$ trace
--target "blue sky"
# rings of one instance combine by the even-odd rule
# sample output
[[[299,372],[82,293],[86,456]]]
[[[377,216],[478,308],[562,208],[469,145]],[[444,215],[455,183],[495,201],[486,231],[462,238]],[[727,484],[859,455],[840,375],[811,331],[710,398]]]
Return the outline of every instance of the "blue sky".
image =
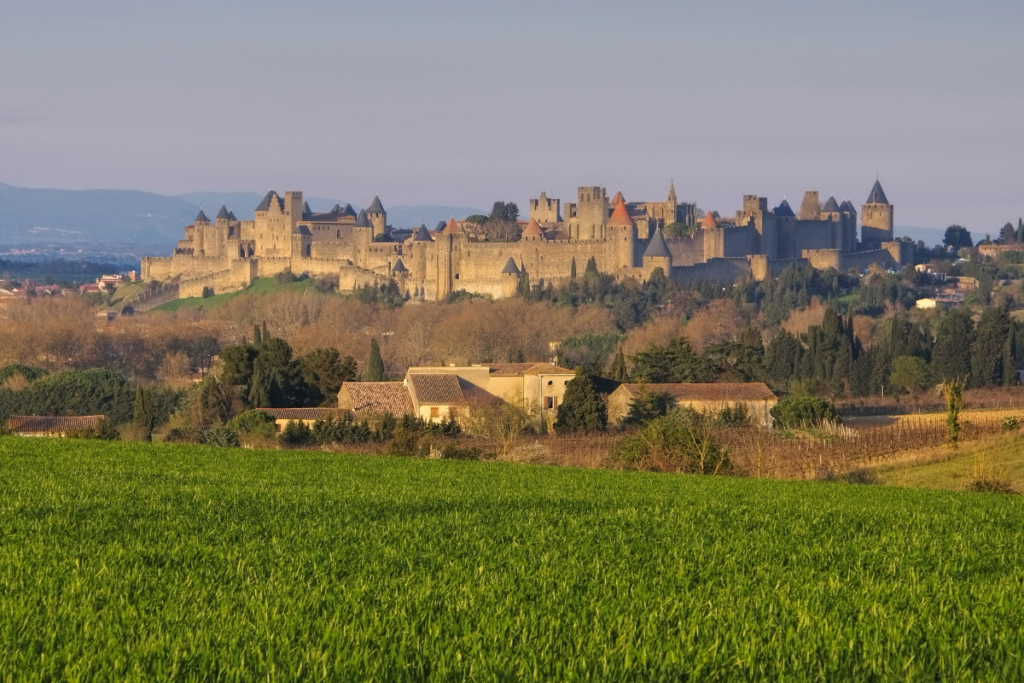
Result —
[[[716,2],[400,2],[162,2],[38,0],[0,9],[0,182],[33,187],[142,189],[164,193],[289,189],[366,204],[378,192],[386,204],[436,203],[487,206],[496,199],[524,202],[542,191],[572,201],[577,186],[601,184],[632,199],[661,198],[674,177],[680,198],[720,212],[735,212],[744,193],[798,201],[806,188],[862,203],[878,173],[902,225],[943,226],[956,222],[983,234],[1024,213],[1024,3],[1004,1]]]

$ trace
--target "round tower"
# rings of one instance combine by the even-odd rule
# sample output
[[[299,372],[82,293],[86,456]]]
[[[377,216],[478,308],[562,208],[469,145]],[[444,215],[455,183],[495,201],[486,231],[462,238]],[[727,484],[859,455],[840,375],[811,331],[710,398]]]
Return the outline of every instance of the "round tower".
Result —
[[[374,235],[386,233],[387,215],[382,205],[378,196],[375,196],[373,201],[370,206],[366,211],[367,216],[374,229]]]
[[[623,200],[617,202],[613,211],[606,224],[608,239],[612,240],[615,245],[614,253],[619,268],[630,268],[635,267],[635,252],[637,237],[636,225],[628,212],[625,201]],[[620,199],[622,195],[617,195]]]

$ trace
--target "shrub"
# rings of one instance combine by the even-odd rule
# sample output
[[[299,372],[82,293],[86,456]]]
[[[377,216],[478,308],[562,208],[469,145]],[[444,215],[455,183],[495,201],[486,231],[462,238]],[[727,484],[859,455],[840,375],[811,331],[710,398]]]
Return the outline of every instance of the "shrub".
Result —
[[[313,443],[313,434],[311,429],[303,421],[289,420],[279,437],[282,443],[291,446],[303,446]]]
[[[842,420],[833,403],[814,397],[792,397],[781,400],[771,409],[770,414],[782,427],[795,427],[805,425],[817,425],[825,421],[841,424]]]
[[[750,418],[745,404],[740,403],[732,407],[728,406],[722,409],[715,417],[715,421],[719,426],[736,427],[747,426],[750,422]]]
[[[214,291],[212,287],[208,286],[204,286],[202,293],[202,298],[209,298],[214,296]]]
[[[210,446],[225,447],[237,447],[239,442],[237,433],[226,425],[217,424],[211,427],[205,435],[204,440],[205,444]]]
[[[992,493],[1016,495],[1020,493],[1014,486],[1012,482],[1006,479],[991,477],[977,477],[970,482],[967,486],[968,491],[983,493]]]
[[[204,440],[201,432],[197,429],[184,427],[185,428],[173,428],[168,431],[164,438],[164,442],[168,443],[189,444],[202,444]]]
[[[240,437],[244,439],[268,439],[276,436],[276,423],[274,418],[267,412],[260,410],[249,410],[234,417],[227,423],[227,427],[233,431]]]
[[[704,474],[717,474],[732,470],[726,451],[715,443],[711,435],[711,420],[703,418],[694,419],[692,415],[677,410],[667,415],[653,419],[641,426],[636,435],[620,442],[612,451],[612,460],[630,469],[689,472]]]
[[[1015,416],[1007,416],[1002,419],[1001,426],[1003,431],[1015,431],[1019,429],[1021,425],[1019,418]]]
[[[441,451],[441,459],[466,460],[479,460],[483,457],[482,449],[473,447],[465,448],[459,448],[455,443],[448,443]]]

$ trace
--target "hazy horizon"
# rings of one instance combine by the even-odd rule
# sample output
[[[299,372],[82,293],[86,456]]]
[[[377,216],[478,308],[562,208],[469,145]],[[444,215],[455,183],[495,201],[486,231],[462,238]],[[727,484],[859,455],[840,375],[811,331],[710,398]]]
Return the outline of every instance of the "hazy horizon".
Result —
[[[894,205],[896,224],[929,227],[963,224],[979,237],[1024,214],[1020,166],[1024,145],[1021,39],[1024,4],[990,0],[966,6],[952,2],[757,2],[686,3],[530,2],[494,6],[460,0],[429,3],[383,2],[361,7],[347,3],[179,2],[172,7],[142,7],[124,0],[98,0],[86,6],[61,0],[5,8],[8,35],[0,48],[7,69],[0,81],[0,182],[20,187],[134,189],[167,195],[292,189],[367,205],[377,193],[386,206],[426,204],[488,207],[495,199],[517,201],[525,215],[528,199],[541,193],[574,202],[577,186],[602,185],[633,200],[663,198],[673,178],[680,200],[731,215],[747,193],[798,202],[805,189],[852,200],[859,209],[877,175]]]

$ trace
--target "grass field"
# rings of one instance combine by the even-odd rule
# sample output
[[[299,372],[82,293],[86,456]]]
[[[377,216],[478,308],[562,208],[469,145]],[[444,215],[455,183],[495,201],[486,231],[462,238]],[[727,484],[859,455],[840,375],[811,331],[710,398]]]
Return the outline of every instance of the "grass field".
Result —
[[[966,443],[954,451],[946,448],[923,452],[918,457],[877,469],[883,483],[897,486],[954,490],[963,490],[975,476],[1004,480],[1018,491],[1024,491],[1024,437],[1017,433],[985,439],[976,443]]]
[[[1020,497],[809,482],[787,482],[276,451],[0,438],[0,680],[596,680],[974,680],[1008,681],[1024,679],[1024,565],[1024,500]]]
[[[314,290],[316,282],[313,278],[284,284],[277,284],[273,278],[258,278],[248,287],[239,291],[220,294],[205,298],[199,297],[190,297],[173,300],[153,308],[152,311],[160,311],[171,312],[184,309],[211,309],[233,298],[243,296],[263,296],[274,293],[283,292],[299,293]]]

